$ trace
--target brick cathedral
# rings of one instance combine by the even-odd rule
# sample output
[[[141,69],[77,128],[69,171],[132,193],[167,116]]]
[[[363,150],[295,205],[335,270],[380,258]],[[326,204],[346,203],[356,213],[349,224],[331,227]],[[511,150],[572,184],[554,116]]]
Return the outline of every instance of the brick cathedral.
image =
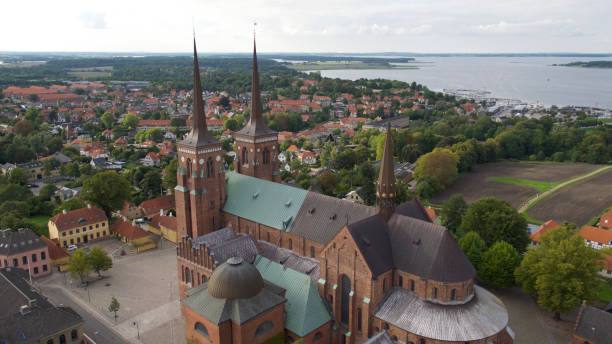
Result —
[[[207,130],[196,47],[194,42],[194,73],[192,130],[178,145],[179,159],[175,192],[178,233],[181,239],[177,248],[177,264],[182,313],[185,318],[187,339],[199,343],[290,343],[301,339],[303,343],[413,343],[513,343],[513,334],[508,325],[508,314],[502,302],[492,294],[474,283],[475,270],[446,228],[432,223],[418,198],[396,206],[394,169],[390,128],[387,132],[377,187],[376,207],[365,206],[280,183],[278,134],[265,125],[262,113],[256,50],[254,44],[250,117],[246,126],[235,134],[236,157],[233,172],[224,167],[222,144]]]

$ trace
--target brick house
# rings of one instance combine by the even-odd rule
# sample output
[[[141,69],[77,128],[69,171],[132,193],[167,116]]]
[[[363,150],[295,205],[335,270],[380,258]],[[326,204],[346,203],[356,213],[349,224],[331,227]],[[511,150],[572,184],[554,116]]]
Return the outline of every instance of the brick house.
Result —
[[[25,270],[33,277],[38,277],[47,275],[51,273],[51,268],[48,249],[46,243],[42,240],[30,229],[21,228],[16,231],[12,231],[8,229],[0,231],[0,267],[5,268],[19,268]]]

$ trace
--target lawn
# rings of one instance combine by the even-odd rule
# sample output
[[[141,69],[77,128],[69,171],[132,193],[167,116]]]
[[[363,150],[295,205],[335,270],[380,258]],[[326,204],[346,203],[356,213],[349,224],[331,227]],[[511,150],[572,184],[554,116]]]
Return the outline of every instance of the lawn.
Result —
[[[604,283],[603,286],[602,291],[601,291],[599,296],[600,300],[601,300],[608,303],[608,302],[612,302],[612,286],[608,283]]]
[[[552,182],[548,182],[529,180],[520,179],[503,177],[493,177],[488,179],[490,181],[499,182],[513,184],[522,185],[534,188],[541,192],[544,192],[560,184],[562,181]]]
[[[30,218],[31,221],[38,225],[42,225],[47,226],[50,217],[42,215],[38,215],[40,216],[35,216]]]

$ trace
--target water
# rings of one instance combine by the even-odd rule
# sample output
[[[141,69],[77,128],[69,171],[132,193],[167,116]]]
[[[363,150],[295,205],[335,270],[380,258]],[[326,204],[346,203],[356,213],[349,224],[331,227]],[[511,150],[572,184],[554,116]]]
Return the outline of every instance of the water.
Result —
[[[380,78],[391,79],[422,84],[433,90],[440,91],[444,89],[464,89],[490,91],[492,97],[515,99],[547,105],[567,106],[565,105],[592,106],[612,109],[612,69],[599,69],[551,66],[554,64],[562,64],[575,61],[612,60],[612,58],[540,57],[417,57],[419,69],[371,70],[321,70],[321,76],[354,80],[361,78]]]

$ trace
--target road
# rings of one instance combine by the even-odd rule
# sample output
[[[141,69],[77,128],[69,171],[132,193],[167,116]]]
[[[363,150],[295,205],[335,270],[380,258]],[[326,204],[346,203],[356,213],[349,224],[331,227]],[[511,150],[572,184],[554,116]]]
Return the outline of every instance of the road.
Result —
[[[531,198],[518,209],[518,213],[522,213],[526,211],[532,205],[550,194],[555,192],[571,183],[589,178],[595,175],[608,169],[612,168],[611,166],[606,166],[601,168],[600,168],[593,171],[584,175],[575,177],[560,184],[546,191]]]
[[[62,291],[60,287],[45,285],[40,285],[43,295],[47,297],[55,306],[66,306],[71,308],[79,314],[84,319],[84,332],[97,344],[122,344],[126,342],[105,325],[76,303]]]

